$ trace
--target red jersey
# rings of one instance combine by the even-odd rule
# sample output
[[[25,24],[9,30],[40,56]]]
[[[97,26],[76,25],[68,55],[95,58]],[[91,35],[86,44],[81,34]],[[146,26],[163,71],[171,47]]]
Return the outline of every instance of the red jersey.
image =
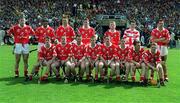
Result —
[[[64,45],[64,46],[61,44],[57,44],[53,55],[55,56],[60,60],[66,60],[71,52],[71,45],[69,44]]]
[[[26,25],[23,27],[22,27],[18,25],[16,25],[12,26],[8,31],[8,34],[13,34],[15,43],[20,43],[27,44],[29,41],[29,37],[31,34],[35,34],[33,30],[30,26]]]
[[[56,38],[57,38],[59,42],[61,42],[61,38],[62,36],[66,36],[67,43],[68,43],[72,42],[75,36],[75,33],[72,27],[68,25],[67,27],[59,26],[56,31]]]
[[[162,31],[158,30],[158,28],[154,29],[153,29],[151,33],[151,38],[152,36],[151,40],[153,43],[154,39],[164,38],[163,37],[167,40],[169,41],[170,39],[170,35],[168,30],[164,28],[163,29]],[[157,42],[158,45],[163,45],[164,46],[168,45],[168,43],[164,43],[160,41],[161,42]]]
[[[118,45],[119,44],[121,35],[119,31],[115,30],[115,32],[112,32],[109,30],[105,32],[104,36],[110,36],[111,38],[111,43],[115,45]]]
[[[76,44],[72,44],[72,48],[71,46],[72,50],[72,54],[74,55],[75,59],[79,60],[82,59],[86,52],[86,49],[84,44],[82,44],[79,46]]]
[[[157,50],[155,54],[152,54],[150,50],[147,50],[144,54],[145,62],[150,63],[156,63],[156,64],[161,62],[161,60],[160,51]]]
[[[137,52],[133,49],[130,50],[130,60],[133,60],[137,62],[142,62],[143,61],[144,49],[142,48],[140,48],[139,52]]]
[[[95,35],[95,31],[94,28],[91,27],[86,29],[87,28],[81,27],[78,29],[80,35],[82,35],[82,43],[86,45],[91,43],[90,42],[91,37]]]
[[[117,47],[114,45],[113,44],[108,47],[104,45],[106,44],[102,44],[101,47],[102,51],[101,49],[101,54],[104,59],[107,60],[111,60],[117,53]]]
[[[35,32],[37,39],[38,37],[38,42],[41,43],[45,43],[45,37],[47,36],[51,38],[53,40],[55,40],[54,29],[49,26],[46,28],[43,27],[43,26],[39,26],[41,27],[36,28]]]
[[[94,48],[90,46],[92,45],[89,45],[91,44],[87,45],[86,50],[86,54],[88,57],[89,55],[91,59],[94,60],[96,59],[98,54],[100,54],[101,46],[96,44]]]
[[[130,49],[127,47],[123,49],[119,46],[117,48],[117,54],[118,52],[117,56],[118,56],[120,60],[124,61],[128,61],[129,59],[130,54],[128,53],[130,53]]]
[[[44,46],[41,47],[39,52],[38,53],[39,58],[38,56],[39,60],[43,60],[43,59],[47,60],[47,61],[52,59],[53,57],[55,47],[52,43],[50,46],[50,48],[47,48]]]
[[[129,47],[131,48],[133,45],[134,40],[140,40],[140,35],[139,31],[135,29],[135,30],[128,29],[124,31],[123,39],[125,40],[125,44]]]

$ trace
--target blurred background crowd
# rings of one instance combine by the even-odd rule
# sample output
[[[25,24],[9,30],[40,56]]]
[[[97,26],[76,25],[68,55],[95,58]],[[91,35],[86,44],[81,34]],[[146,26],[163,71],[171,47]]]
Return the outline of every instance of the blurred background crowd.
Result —
[[[0,0],[0,30],[6,30],[13,25],[17,23],[18,17],[17,15],[22,12],[25,14],[27,20],[27,24],[31,25],[34,29],[38,26],[40,21],[43,17],[47,17],[49,21],[50,26],[51,26],[55,29],[60,25],[63,14],[68,14],[70,18],[70,24],[75,30],[82,25],[82,20],[87,17],[90,19],[90,24],[96,29],[98,34],[103,34],[102,27],[98,25],[97,20],[100,15],[121,15],[121,19],[130,20],[135,19],[137,23],[137,29],[140,31],[141,35],[144,39],[144,45],[147,42],[150,35],[151,30],[156,27],[156,22],[159,18],[163,18],[165,22],[165,27],[168,28],[171,34],[171,39],[174,40],[173,44],[177,40],[180,35],[180,4],[179,0]],[[123,35],[123,32],[120,33]]]

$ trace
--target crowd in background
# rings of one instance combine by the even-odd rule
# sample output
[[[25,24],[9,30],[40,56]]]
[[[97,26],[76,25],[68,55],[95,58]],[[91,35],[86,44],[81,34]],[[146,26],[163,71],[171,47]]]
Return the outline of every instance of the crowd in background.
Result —
[[[49,20],[49,25],[56,29],[61,23],[61,21],[63,14],[71,15],[70,16],[70,24],[75,30],[80,26],[81,26],[83,18],[88,17],[92,26],[95,27],[97,26],[97,20],[96,16],[99,15],[120,15],[128,20],[130,20],[135,19],[137,23],[138,29],[141,33],[145,40],[145,45],[147,40],[147,39],[150,35],[151,30],[156,27],[156,22],[159,18],[163,18],[165,21],[165,27],[168,28],[172,35],[172,39],[177,37],[180,33],[180,2],[177,1],[179,0],[1,0],[0,5],[0,29],[7,29],[14,24],[17,23],[18,17],[17,15],[21,13],[22,11],[26,15],[27,23],[33,27],[34,28],[38,27],[40,21],[43,17],[47,17]]]

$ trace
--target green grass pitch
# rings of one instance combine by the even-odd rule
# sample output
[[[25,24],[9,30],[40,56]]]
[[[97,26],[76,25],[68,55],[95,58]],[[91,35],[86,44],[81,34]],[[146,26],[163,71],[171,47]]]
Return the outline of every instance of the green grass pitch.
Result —
[[[20,73],[21,77],[16,79],[14,77],[14,55],[12,55],[12,46],[0,46],[0,103],[88,103],[92,102],[97,103],[135,103],[180,103],[180,49],[170,49],[167,63],[169,72],[169,81],[165,87],[157,88],[153,86],[143,87],[138,85],[116,84],[114,83],[110,84],[96,83],[98,84],[86,83],[73,83],[65,84],[61,81],[56,81],[53,79],[48,82],[50,83],[37,84],[37,80],[29,82],[24,82],[24,78],[22,78],[23,74],[23,70],[22,61],[20,64]],[[36,62],[36,52],[30,53],[29,64],[29,69],[31,69],[33,64]],[[31,49],[35,48],[35,46],[31,46]]]

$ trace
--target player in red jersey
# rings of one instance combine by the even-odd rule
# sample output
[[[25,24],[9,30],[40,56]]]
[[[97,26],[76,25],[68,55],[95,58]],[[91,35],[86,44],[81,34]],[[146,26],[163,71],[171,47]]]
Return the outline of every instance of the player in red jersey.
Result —
[[[54,29],[48,25],[48,21],[46,18],[42,20],[42,26],[37,27],[35,31],[36,37],[38,40],[38,52],[40,50],[41,46],[43,46],[45,42],[45,38],[46,36],[50,37],[51,41],[53,42],[55,40]]]
[[[15,47],[14,51],[15,55],[15,61],[16,59],[15,66],[15,77],[19,77],[19,66],[21,55],[23,56],[24,68],[24,76],[27,77],[28,77],[28,65],[29,49],[29,43],[28,45],[30,35],[35,34],[32,28],[29,26],[25,24],[25,20],[24,18],[20,18],[19,20],[19,24],[13,26],[7,31],[10,36],[12,34],[14,37]]]
[[[95,31],[94,28],[90,27],[89,23],[89,19],[86,19],[85,21],[84,19],[83,26],[78,29],[79,33],[82,37],[82,43],[85,45],[90,44],[90,41],[91,37],[95,35]]]
[[[118,81],[120,80],[119,67],[120,64],[119,63],[117,60],[118,59],[116,55],[117,53],[117,47],[111,43],[111,36],[108,35],[104,37],[104,45],[103,43],[101,47],[102,49],[102,56],[105,61],[104,63],[105,65],[105,69],[102,75],[101,74],[101,79],[103,80],[105,75],[107,75],[107,73],[106,74],[105,71],[107,72],[107,70],[110,65],[111,70],[110,71],[110,75],[108,79],[107,78],[108,82],[111,81],[112,81],[112,77],[113,77],[115,73],[116,77],[117,82]]]
[[[133,47],[133,43],[136,39],[137,40],[139,41],[140,39],[140,35],[139,31],[135,29],[136,27],[136,22],[135,21],[131,21],[130,26],[130,28],[124,31],[123,39],[125,40],[126,46],[129,46],[127,47],[131,48]]]
[[[73,41],[75,37],[75,33],[73,29],[68,23],[68,19],[67,18],[63,18],[62,21],[62,25],[57,28],[56,33],[56,40],[57,38],[60,43],[60,41],[62,36],[66,36],[67,42],[68,43],[72,42]]]
[[[130,68],[131,72],[132,80],[134,83],[135,79],[135,73],[136,69],[141,69],[140,76],[140,82],[143,83],[144,81],[145,70],[146,66],[144,62],[143,57],[144,50],[145,49],[141,48],[141,44],[140,41],[134,41],[133,45],[134,43],[134,48],[132,48],[130,53],[131,53],[130,57],[131,63],[130,62],[131,67],[130,65],[131,70]]]
[[[165,81],[168,81],[168,78],[167,73],[168,75],[167,71],[167,67],[166,64],[168,52],[168,47],[167,47],[170,40],[170,35],[168,30],[164,28],[164,21],[161,19],[160,19],[157,25],[157,28],[153,29],[151,33],[151,41],[157,43],[158,45],[158,49],[160,52],[161,57],[162,61],[162,63],[164,74]],[[153,78],[153,75],[152,76]]]
[[[91,37],[91,43],[90,44],[86,46],[86,50],[85,57],[86,55],[85,64],[86,69],[85,67],[86,71],[86,79],[89,80],[91,75],[91,71],[92,71],[98,59],[97,55],[99,55],[99,50],[100,52],[101,46],[97,44],[96,43],[96,36],[95,35]]]
[[[54,57],[54,61],[51,66],[51,67],[56,74],[59,74],[59,72],[57,68],[62,67],[64,69],[63,72],[65,73],[65,77],[64,80],[65,78],[65,83],[67,83],[70,75],[70,69],[75,67],[75,63],[72,62],[71,53],[71,46],[70,44],[66,42],[66,36],[62,36],[61,39],[61,43],[57,44],[53,55]],[[64,68],[66,67],[66,69]]]
[[[47,68],[46,72],[44,76],[39,79],[44,80],[48,78],[48,76],[51,64],[53,63],[53,54],[55,47],[52,43],[51,45],[51,39],[49,37],[45,37],[45,45],[43,45],[40,49],[38,53],[38,62],[34,65],[31,73],[29,77],[31,77],[28,79],[32,80],[33,75],[36,75],[38,73],[40,65],[41,66],[47,66]]]
[[[129,54],[130,50],[128,46],[127,48],[125,45],[125,43],[124,39],[122,39],[118,47],[117,48],[117,56],[119,57],[120,69],[120,74],[123,74],[123,76],[122,76],[125,80],[126,82],[128,80],[128,76],[130,71],[130,63],[129,59],[130,53]]]
[[[150,70],[158,72],[158,76],[160,77],[156,77],[159,79],[156,81],[160,81],[160,83],[163,87],[165,84],[164,85],[164,80],[163,69],[161,63],[160,51],[158,50],[157,49],[157,43],[151,43],[151,49],[146,51],[144,54],[145,62],[148,68],[146,71],[145,80],[146,85],[147,83],[148,75],[148,71]]]
[[[111,38],[111,43],[115,45],[118,45],[119,44],[121,35],[119,31],[116,30],[116,25],[115,21],[111,21],[109,25],[110,30],[109,28],[109,30],[105,32],[104,36],[110,36]]]
[[[85,69],[85,59],[86,57],[84,55],[86,51],[85,46],[82,42],[82,36],[78,34],[77,36],[76,34],[76,43],[72,44],[72,51],[73,55],[76,60],[76,67],[79,67],[79,80],[82,81],[82,79]],[[75,71],[75,68],[72,68],[72,71]]]

